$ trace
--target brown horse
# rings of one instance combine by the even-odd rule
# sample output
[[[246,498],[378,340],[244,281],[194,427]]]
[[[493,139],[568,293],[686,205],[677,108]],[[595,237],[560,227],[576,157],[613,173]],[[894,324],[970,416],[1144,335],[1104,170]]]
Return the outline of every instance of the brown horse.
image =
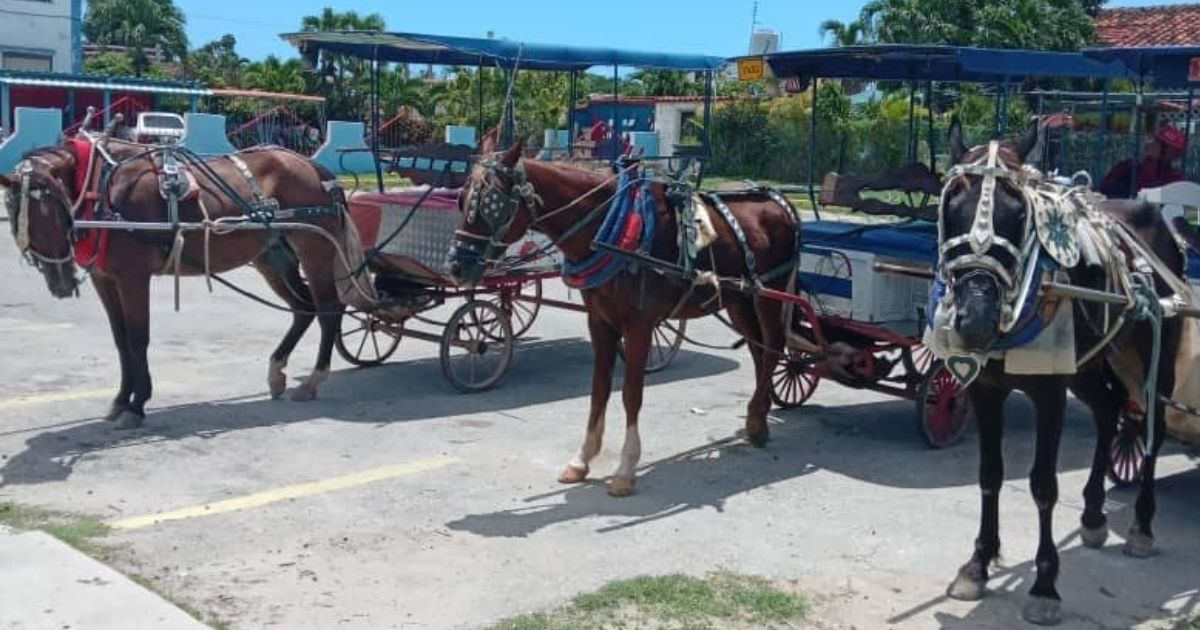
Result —
[[[1032,624],[1051,625],[1061,620],[1061,600],[1056,588],[1060,562],[1052,530],[1052,513],[1058,499],[1057,462],[1068,389],[1091,409],[1098,432],[1094,458],[1084,492],[1081,537],[1086,547],[1102,547],[1108,534],[1105,500],[1105,478],[1119,415],[1129,400],[1140,401],[1153,349],[1152,325],[1133,316],[1122,320],[1121,305],[1108,313],[1094,302],[1067,302],[1075,343],[1075,356],[1085,360],[1072,375],[1008,374],[1005,359],[991,359],[968,389],[979,426],[981,509],[980,527],[973,553],[949,588],[949,596],[972,601],[983,597],[990,565],[999,555],[999,494],[1004,478],[1002,439],[1005,401],[1013,390],[1022,390],[1032,400],[1036,414],[1036,453],[1029,479],[1031,492],[1038,509],[1040,534],[1036,558],[1037,575],[1022,615]],[[1032,185],[1022,164],[1036,143],[1036,127],[1017,145],[999,144],[993,158],[991,145],[967,150],[958,121],[952,125],[950,143],[953,162],[960,165],[947,183],[940,212],[942,224],[941,264],[947,273],[944,328],[959,340],[953,343],[970,355],[987,356],[1002,339],[1002,321],[1018,310],[1008,301],[1018,294],[1022,268],[1039,246],[1030,204]],[[1162,321],[1155,401],[1147,416],[1156,430],[1145,461],[1133,524],[1126,538],[1125,553],[1143,558],[1153,552],[1155,458],[1165,434],[1163,398],[1173,392],[1175,354],[1182,326],[1177,317]],[[1147,250],[1145,258],[1160,260],[1166,274],[1154,274],[1154,292],[1162,298],[1173,294],[1172,284],[1183,275],[1184,256],[1157,207],[1140,202],[1099,200],[1098,209],[1135,236]],[[1066,270],[1072,285],[1106,292],[1124,259],[1099,259],[1118,261],[1110,269],[1084,259]],[[1128,241],[1117,240],[1115,247],[1134,257]]]
[[[769,436],[768,423],[770,375],[785,345],[782,304],[741,292],[691,284],[643,265],[639,271],[621,273],[603,285],[582,291],[594,355],[591,404],[586,433],[578,455],[569,461],[558,478],[561,483],[581,483],[587,478],[592,460],[600,451],[618,344],[624,339],[625,376],[623,394],[626,417],[626,435],[619,466],[607,485],[611,495],[621,496],[633,493],[640,450],[638,427],[647,358],[654,328],[666,318],[697,318],[724,308],[740,334],[747,340],[756,370],[756,389],[749,402],[745,428],[748,441],[761,447]],[[588,259],[606,208],[617,193],[617,176],[560,164],[521,158],[522,142],[503,153],[481,159],[459,199],[466,211],[456,244],[451,273],[459,283],[474,284],[505,247],[533,228],[554,240],[566,259],[576,263]],[[764,285],[784,289],[791,274],[768,274],[773,270],[794,271],[800,217],[793,210],[778,203],[763,191],[729,195],[727,205],[752,254],[755,268],[748,269],[748,256],[739,243],[734,227],[712,215],[718,239],[697,257],[696,269],[739,278],[766,274],[775,276]],[[649,255],[664,261],[677,261],[679,224],[675,213],[668,206],[664,184],[653,184],[657,227]],[[488,212],[478,211],[480,206],[491,206]]]
[[[321,338],[315,370],[293,393],[293,400],[311,400],[328,373],[332,348],[344,307],[338,296],[350,276],[337,244],[316,231],[262,230],[213,231],[207,246],[202,231],[179,232],[182,248],[171,231],[154,232],[135,229],[139,223],[169,222],[168,203],[162,189],[162,150],[116,140],[80,137],[27,155],[13,176],[0,176],[0,198],[7,206],[20,251],[43,273],[50,292],[59,299],[78,294],[78,266],[85,266],[108,317],[121,365],[120,387],[106,418],[124,430],[141,426],[152,388],[147,356],[149,337],[149,292],[151,276],[177,272],[170,259],[175,252],[181,275],[216,274],[251,263],[292,310],[292,325],[271,357],[267,382],[273,398],[281,396],[286,387],[285,367],[289,356],[315,317],[320,322]],[[205,161],[211,172],[189,167],[192,191],[178,202],[178,221],[195,223],[242,217],[246,199],[276,200],[281,208],[323,208],[329,211],[301,221],[323,229],[351,250],[347,254],[361,257],[352,225],[344,219],[345,201],[333,174],[302,156],[281,148],[267,147]],[[75,230],[74,221],[98,215],[129,223],[131,230]],[[231,187],[243,200],[236,202],[222,187]]]

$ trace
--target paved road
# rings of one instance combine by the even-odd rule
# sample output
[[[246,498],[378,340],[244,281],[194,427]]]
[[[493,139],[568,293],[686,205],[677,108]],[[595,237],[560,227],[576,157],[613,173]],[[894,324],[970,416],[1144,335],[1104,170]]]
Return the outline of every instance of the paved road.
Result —
[[[643,419],[644,472],[636,496],[619,501],[606,496],[601,483],[563,489],[553,479],[581,439],[591,363],[581,314],[545,311],[501,388],[478,395],[459,395],[441,378],[434,345],[405,341],[393,363],[368,371],[339,364],[315,403],[271,402],[265,395],[266,356],[283,331],[287,318],[222,291],[208,296],[201,281],[184,281],[183,312],[172,313],[169,281],[156,283],[151,361],[157,389],[146,428],[118,434],[98,420],[117,381],[116,357],[99,304],[89,288],[80,300],[53,301],[34,272],[18,263],[10,238],[0,244],[0,499],[93,513],[126,527],[111,536],[121,547],[120,568],[147,576],[160,588],[237,628],[467,628],[516,613],[548,607],[615,578],[678,571],[700,573],[721,568],[791,580],[815,599],[815,618],[824,627],[1012,628],[1032,577],[1036,514],[1026,484],[1033,436],[1026,402],[1011,402],[1002,522],[1006,568],[992,584],[998,592],[978,605],[944,601],[942,590],[971,549],[977,521],[974,435],[960,447],[933,453],[917,436],[911,404],[824,383],[812,405],[775,415],[771,447],[756,451],[735,439],[751,383],[750,363],[742,352],[683,352],[669,370],[651,377]],[[1200,613],[1200,476],[1195,457],[1172,445],[1161,465],[1159,557],[1140,562],[1120,555],[1118,535],[1100,552],[1081,550],[1075,532],[1092,439],[1090,422],[1074,402],[1060,462],[1063,501],[1056,515],[1068,628],[1167,627],[1174,612]],[[601,476],[615,467],[622,425],[619,397],[613,399],[606,450],[595,469]],[[1130,522],[1132,493],[1111,494],[1114,531],[1124,532]],[[293,359],[289,376],[303,376],[315,352],[315,334]],[[713,342],[730,335],[712,322],[695,326],[695,335]],[[249,287],[260,286],[252,271],[232,276]]]

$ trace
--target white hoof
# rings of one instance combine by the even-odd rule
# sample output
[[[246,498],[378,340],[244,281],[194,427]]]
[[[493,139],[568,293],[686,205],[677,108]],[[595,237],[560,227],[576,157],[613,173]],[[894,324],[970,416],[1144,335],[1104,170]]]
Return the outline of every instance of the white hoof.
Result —
[[[961,572],[959,574],[947,589],[947,594],[950,598],[961,601],[967,601],[971,602],[983,599],[986,589],[985,583]]]
[[[1109,533],[1108,525],[1105,525],[1095,529],[1089,529],[1085,527],[1081,527],[1080,533],[1081,537],[1081,541],[1084,546],[1091,549],[1098,549],[1103,547],[1107,540]]]
[[[309,402],[315,400],[317,397],[317,393],[316,388],[307,383],[303,383],[294,390],[291,397],[292,401],[297,402]]]

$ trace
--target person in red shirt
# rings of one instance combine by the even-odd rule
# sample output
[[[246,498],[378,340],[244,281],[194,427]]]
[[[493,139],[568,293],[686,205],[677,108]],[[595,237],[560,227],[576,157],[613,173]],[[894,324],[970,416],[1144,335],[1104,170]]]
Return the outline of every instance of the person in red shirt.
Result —
[[[1139,190],[1146,188],[1155,188],[1186,179],[1185,174],[1175,166],[1186,150],[1187,140],[1184,134],[1173,126],[1163,125],[1147,145],[1143,159],[1138,163],[1131,159],[1120,163],[1113,167],[1100,183],[1099,192],[1110,198],[1133,198]],[[1135,183],[1132,176],[1135,166],[1137,170]]]

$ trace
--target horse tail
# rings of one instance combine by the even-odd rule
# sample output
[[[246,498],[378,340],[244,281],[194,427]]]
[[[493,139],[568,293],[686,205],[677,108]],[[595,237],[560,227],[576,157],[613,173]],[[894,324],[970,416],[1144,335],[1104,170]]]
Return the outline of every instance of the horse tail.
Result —
[[[335,257],[335,276],[339,299],[343,304],[361,310],[366,310],[378,303],[378,295],[366,271],[367,265],[361,238],[355,223],[344,209],[342,227],[338,236],[340,253]]]

